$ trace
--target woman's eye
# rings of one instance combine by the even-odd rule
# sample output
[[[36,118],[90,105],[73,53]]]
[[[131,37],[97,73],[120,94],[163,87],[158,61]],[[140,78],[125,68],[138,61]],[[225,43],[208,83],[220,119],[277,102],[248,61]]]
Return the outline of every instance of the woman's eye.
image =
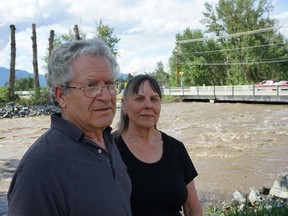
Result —
[[[158,98],[153,98],[150,100],[158,102],[159,101],[161,100]]]

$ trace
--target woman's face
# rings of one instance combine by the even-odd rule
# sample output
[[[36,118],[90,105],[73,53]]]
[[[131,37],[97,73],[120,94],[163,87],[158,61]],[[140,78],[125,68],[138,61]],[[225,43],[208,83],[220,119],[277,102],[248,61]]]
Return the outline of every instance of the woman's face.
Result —
[[[124,113],[128,115],[129,119],[129,127],[137,127],[149,129],[155,126],[160,116],[161,106],[161,99],[158,93],[153,90],[148,79],[140,85],[138,93],[128,93],[128,99],[124,100],[123,109]]]

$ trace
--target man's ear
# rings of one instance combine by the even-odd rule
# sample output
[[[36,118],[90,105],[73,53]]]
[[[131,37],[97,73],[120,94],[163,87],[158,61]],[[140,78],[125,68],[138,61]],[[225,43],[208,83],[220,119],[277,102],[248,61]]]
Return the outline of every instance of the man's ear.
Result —
[[[66,106],[66,102],[63,92],[63,88],[61,87],[55,87],[53,90],[55,97],[58,103],[61,108],[65,108]]]

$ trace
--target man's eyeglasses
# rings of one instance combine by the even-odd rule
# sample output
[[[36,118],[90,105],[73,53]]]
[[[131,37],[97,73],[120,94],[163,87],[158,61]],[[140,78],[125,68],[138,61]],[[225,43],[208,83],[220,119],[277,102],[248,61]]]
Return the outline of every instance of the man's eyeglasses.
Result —
[[[108,87],[107,88],[111,95],[116,95],[118,91],[116,87],[116,83],[110,83],[105,85],[99,84],[91,86],[83,86],[79,87],[73,86],[66,86],[66,88],[81,89],[83,90],[85,96],[89,98],[94,98],[98,95],[101,95],[104,87]]]

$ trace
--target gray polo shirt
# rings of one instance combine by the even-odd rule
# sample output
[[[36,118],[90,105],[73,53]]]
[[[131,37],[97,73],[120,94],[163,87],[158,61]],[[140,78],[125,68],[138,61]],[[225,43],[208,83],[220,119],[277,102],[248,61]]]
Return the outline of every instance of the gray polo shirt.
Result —
[[[60,114],[55,114],[51,116],[51,128],[36,141],[25,154],[20,163],[13,177],[8,194],[8,216],[34,216],[38,215],[45,216],[56,216],[60,215],[67,216],[127,216],[131,215],[130,206],[131,183],[127,173],[127,169],[122,160],[117,148],[112,139],[110,127],[106,128],[103,135],[109,153],[91,141],[84,140],[84,136],[83,132],[69,122],[63,119]]]

